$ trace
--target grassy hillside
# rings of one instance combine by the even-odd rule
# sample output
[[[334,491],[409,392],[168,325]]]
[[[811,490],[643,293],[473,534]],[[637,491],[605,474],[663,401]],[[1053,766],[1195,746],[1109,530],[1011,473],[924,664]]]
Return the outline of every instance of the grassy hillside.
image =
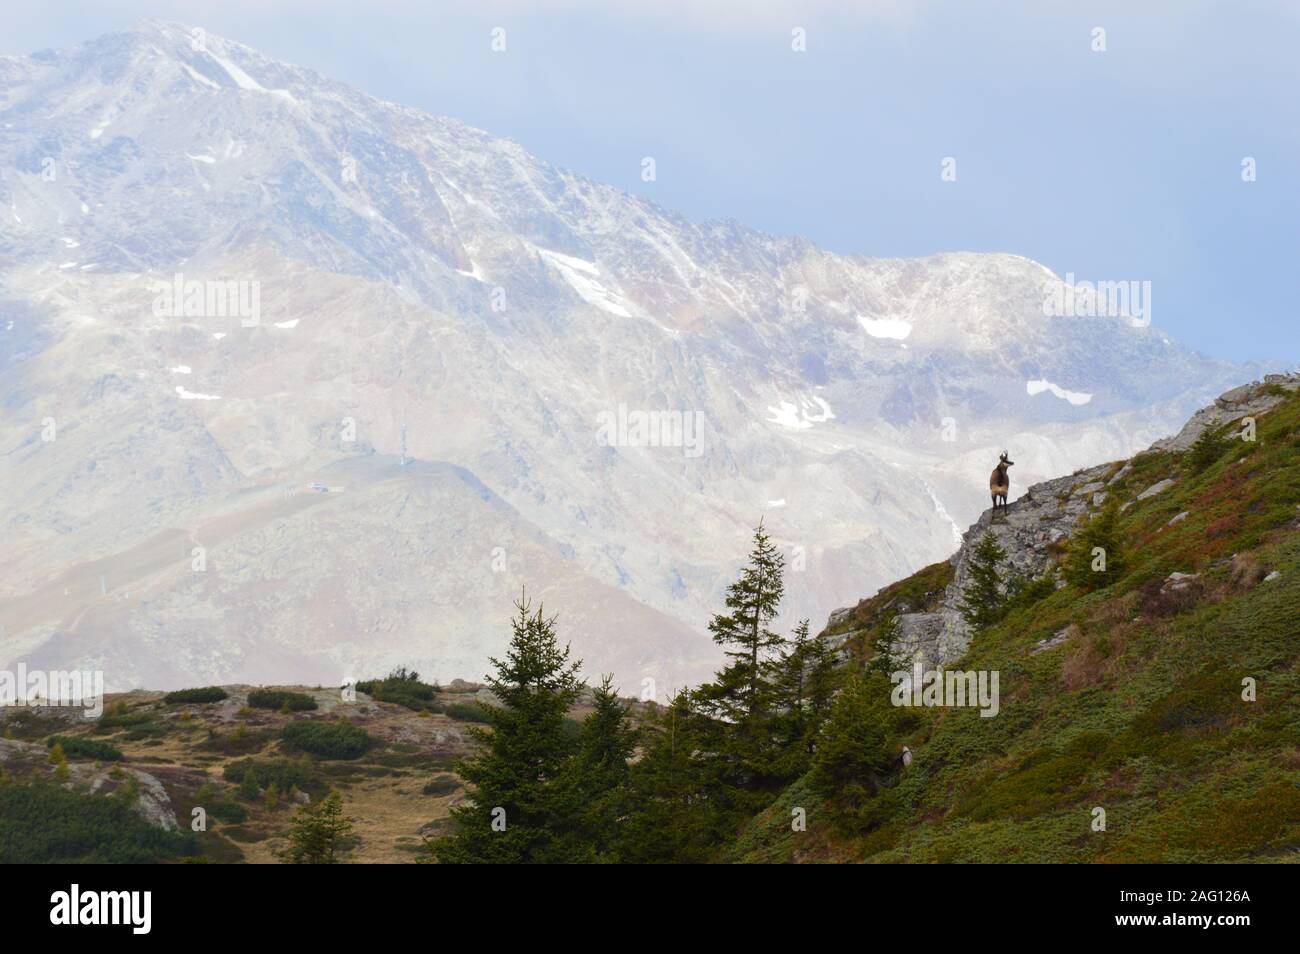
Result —
[[[1001,713],[982,719],[974,709],[913,709],[920,726],[897,740],[915,753],[910,767],[899,765],[879,795],[894,806],[874,828],[846,820],[841,806],[818,801],[805,780],[794,783],[723,854],[732,861],[1025,862],[1134,862],[1293,861],[1300,857],[1300,396],[1291,393],[1283,404],[1259,418],[1256,442],[1241,442],[1235,425],[1224,428],[1221,442],[1185,454],[1154,451],[1139,455],[1107,491],[1128,506],[1118,515],[1126,562],[1122,578],[1092,593],[1069,584],[976,635],[965,658],[949,668],[1000,671]],[[908,593],[920,605],[947,581],[942,566],[931,567],[861,603],[835,628],[877,630],[891,602]],[[808,813],[808,831],[791,831],[791,810],[802,806]],[[1166,478],[1176,483],[1143,501],[1136,496]],[[1243,679],[1256,680],[1256,702],[1243,701]],[[1106,831],[1092,830],[1095,808],[1105,809]]]

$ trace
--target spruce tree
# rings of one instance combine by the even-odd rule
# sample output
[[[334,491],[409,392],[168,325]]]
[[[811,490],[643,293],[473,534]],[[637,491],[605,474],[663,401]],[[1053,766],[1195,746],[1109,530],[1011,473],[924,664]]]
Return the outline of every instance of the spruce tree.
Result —
[[[811,754],[814,750],[817,736],[829,712],[838,679],[835,654],[823,639],[810,636],[808,620],[803,620],[794,630],[792,639],[779,659],[773,665],[777,710],[774,720],[774,731],[781,744],[775,761],[777,775],[786,780],[793,780],[807,771]]]
[[[784,639],[768,627],[776,616],[784,593],[784,557],[770,539],[761,522],[755,531],[748,565],[743,569],[739,579],[728,587],[725,603],[729,613],[715,615],[708,626],[713,638],[731,662],[719,675],[709,701],[720,716],[739,722],[756,717],[769,701],[770,683],[765,677],[765,663],[773,651],[781,647]]]
[[[784,559],[760,523],[755,531],[750,556],[738,579],[728,587],[725,601],[728,612],[715,616],[709,626],[714,639],[723,649],[728,662],[712,682],[700,686],[692,696],[693,701],[712,722],[707,727],[714,738],[708,743],[721,761],[717,767],[727,775],[729,784],[738,790],[752,793],[770,787],[779,780],[779,707],[772,666],[786,640],[769,626],[777,614],[784,591]]]
[[[624,863],[703,863],[709,861],[716,847],[745,816],[735,806],[735,790],[722,776],[710,720],[699,711],[690,694],[683,690],[661,711],[654,715],[643,729],[641,758],[632,766],[627,789],[627,803],[630,810],[619,831],[618,860]]]
[[[316,806],[303,806],[294,816],[287,849],[280,855],[286,862],[294,864],[334,864],[341,861],[345,841],[352,831],[352,821],[344,815],[341,797],[337,791],[333,791]]]
[[[850,676],[837,697],[819,739],[809,778],[813,790],[823,797],[853,811],[879,791],[892,765],[896,714],[890,702],[890,683],[886,677],[875,671]]]
[[[575,738],[566,730],[566,715],[579,696],[578,663],[569,661],[569,648],[559,646],[552,618],[545,618],[540,607],[534,612],[522,596],[512,623],[512,638],[505,659],[491,659],[496,673],[488,678],[489,688],[501,704],[484,706],[490,730],[473,730],[481,745],[477,754],[457,764],[456,770],[466,785],[467,802],[452,810],[452,833],[432,846],[435,857],[442,863],[524,863],[565,860],[563,843],[557,836],[569,822],[573,809],[566,787],[557,783],[575,749]]]
[[[1003,617],[1006,600],[1000,566],[1007,554],[991,531],[986,531],[977,544],[972,554],[968,571],[970,580],[963,590],[959,611],[968,624],[979,630],[992,625]]]
[[[583,721],[578,737],[576,754],[570,759],[561,776],[558,787],[563,791],[562,801],[568,806],[567,816],[559,820],[559,831],[571,842],[560,851],[566,858],[593,861],[614,861],[620,821],[628,809],[626,787],[630,774],[629,760],[636,746],[637,734],[630,721],[627,709],[613,687],[612,676],[606,675],[593,691],[591,712]]]
[[[1076,531],[1070,542],[1064,563],[1064,574],[1068,582],[1088,591],[1108,586],[1122,576],[1126,566],[1126,555],[1118,525],[1119,515],[1118,500],[1112,495],[1103,505],[1101,510]]]
[[[878,634],[872,646],[873,654],[867,662],[867,670],[878,672],[888,676],[895,668],[894,656],[901,633],[901,624],[896,613],[889,612],[879,627]]]
[[[828,718],[843,677],[844,670],[840,666],[836,655],[824,638],[813,638],[808,653],[807,680],[805,690],[805,748],[811,754],[815,749],[817,739]]]

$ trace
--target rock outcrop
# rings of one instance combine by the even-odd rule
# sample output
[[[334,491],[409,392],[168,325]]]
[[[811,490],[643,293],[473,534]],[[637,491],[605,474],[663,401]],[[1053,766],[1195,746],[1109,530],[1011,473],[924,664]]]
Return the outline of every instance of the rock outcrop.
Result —
[[[1300,374],[1268,374],[1262,382],[1251,382],[1224,393],[1211,405],[1196,412],[1175,436],[1155,442],[1151,449],[1179,452],[1188,449],[1205,430],[1218,428],[1247,416],[1259,415],[1282,402],[1283,396],[1276,391],[1277,387],[1289,392],[1300,389]]]
[[[900,614],[893,649],[893,663],[904,669],[919,661],[926,668],[940,668],[960,658],[969,646],[972,632],[958,610],[970,578],[971,559],[975,547],[986,531],[991,532],[1006,552],[1008,562],[1015,572],[1035,575],[1042,572],[1054,558],[1053,546],[1071,535],[1083,515],[1095,509],[1105,500],[1110,486],[1125,478],[1131,471],[1130,464],[1105,463],[1065,476],[1036,484],[995,517],[989,509],[963,535],[961,546],[951,559],[955,575],[945,590],[939,610]],[[1153,443],[1151,450],[1181,452],[1190,447],[1204,430],[1217,427],[1269,410],[1284,399],[1277,389],[1300,390],[1300,374],[1268,375],[1262,382],[1253,382],[1224,393],[1214,404],[1197,412],[1176,436]],[[1137,500],[1145,500],[1168,489],[1175,481],[1164,480],[1139,492]],[[831,614],[831,626],[848,610]]]
[[[1108,463],[1034,485],[1021,497],[995,516],[989,509],[964,533],[961,548],[953,555],[954,577],[944,593],[941,609],[933,612],[905,614],[898,618],[899,631],[894,646],[894,661],[905,667],[919,661],[926,668],[938,668],[960,657],[968,647],[972,633],[959,611],[963,593],[970,581],[971,558],[977,542],[989,531],[1007,553],[1007,563],[1016,573],[1038,575],[1053,561],[1052,546],[1070,535],[1080,517],[1105,499],[1106,478],[1116,473],[1116,465]]]

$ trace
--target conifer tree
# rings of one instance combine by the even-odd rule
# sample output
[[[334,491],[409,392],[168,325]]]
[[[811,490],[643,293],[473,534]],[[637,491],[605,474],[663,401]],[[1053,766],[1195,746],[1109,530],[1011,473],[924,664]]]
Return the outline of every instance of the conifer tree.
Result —
[[[970,579],[963,591],[959,611],[968,624],[977,629],[992,625],[1003,617],[1006,599],[1000,566],[1007,554],[991,531],[986,531],[977,544],[972,554],[968,572]]]
[[[805,748],[810,753],[815,750],[817,739],[828,718],[844,673],[838,664],[836,654],[823,638],[814,638],[810,643],[808,654],[808,672],[805,693]]]
[[[341,861],[345,841],[352,831],[352,821],[344,815],[342,801],[337,791],[333,791],[316,806],[304,806],[298,810],[293,819],[288,848],[281,854],[284,861],[294,864],[335,864]]]
[[[1222,456],[1230,444],[1229,440],[1225,438],[1214,428],[1206,427],[1187,450],[1185,458],[1185,466],[1194,474],[1198,474],[1206,470]]]
[[[735,808],[734,789],[721,777],[719,759],[710,740],[709,719],[699,711],[689,693],[681,690],[669,705],[653,716],[643,730],[641,758],[631,767],[627,798],[630,811],[619,832],[618,859],[624,863],[701,863],[709,861],[713,850],[743,817]]]
[[[810,636],[808,620],[803,620],[794,630],[792,639],[778,661],[773,664],[775,689],[778,709],[775,719],[775,731],[781,745],[775,763],[777,774],[787,780],[793,780],[807,771],[811,754],[814,750],[817,736],[829,712],[836,686],[837,675],[835,654],[823,639]]]
[[[901,630],[901,624],[896,614],[890,611],[879,627],[879,633],[873,644],[873,654],[867,664],[867,668],[871,671],[889,675],[895,666],[894,655]]]
[[[1126,556],[1118,526],[1119,513],[1118,500],[1112,495],[1103,505],[1101,510],[1076,531],[1070,542],[1064,563],[1064,574],[1068,582],[1088,591],[1108,586],[1122,576],[1126,565]]]
[[[757,717],[769,701],[770,684],[765,677],[765,663],[773,651],[780,648],[785,640],[768,626],[776,616],[784,593],[784,557],[770,539],[761,522],[755,531],[748,565],[743,569],[739,579],[728,587],[725,604],[729,612],[716,615],[708,625],[714,641],[721,646],[731,663],[719,675],[708,700],[720,716],[739,722]]]
[[[629,761],[635,749],[637,734],[631,724],[626,707],[614,689],[611,675],[606,675],[593,691],[592,700],[593,711],[584,720],[579,733],[576,753],[570,760],[561,776],[560,787],[564,789],[569,813],[560,823],[561,829],[573,843],[564,849],[564,856],[593,861],[613,861],[618,839],[619,819],[624,816],[627,808],[626,786],[630,775]]]
[[[836,699],[818,742],[809,779],[812,789],[823,797],[845,806],[856,807],[877,793],[891,765],[894,751],[894,729],[896,715],[890,702],[890,683],[886,677],[876,672],[850,675]]]
[[[728,663],[712,682],[699,686],[691,699],[712,722],[703,723],[714,738],[706,742],[720,760],[717,766],[740,795],[771,787],[779,778],[779,703],[771,666],[786,640],[770,628],[784,594],[784,559],[760,523],[756,528],[749,560],[736,581],[727,588],[726,613],[715,616],[709,625],[714,641],[723,647]]]
[[[491,659],[496,673],[488,678],[489,687],[500,704],[484,706],[490,731],[474,730],[482,746],[477,754],[459,763],[456,770],[466,785],[467,802],[452,810],[452,833],[433,845],[434,856],[442,863],[520,863],[573,860],[564,856],[565,842],[559,836],[572,816],[571,788],[557,783],[575,749],[575,740],[566,727],[566,715],[579,696],[578,662],[570,662],[568,646],[559,646],[553,619],[544,617],[540,607],[533,613],[527,600],[521,596],[512,625],[512,638],[505,659]]]

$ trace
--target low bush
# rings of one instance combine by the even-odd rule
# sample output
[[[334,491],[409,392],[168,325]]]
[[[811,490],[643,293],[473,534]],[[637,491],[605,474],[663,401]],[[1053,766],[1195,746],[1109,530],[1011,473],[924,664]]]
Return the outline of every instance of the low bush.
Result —
[[[227,799],[216,799],[208,802],[202,806],[210,816],[220,821],[230,824],[240,824],[247,820],[248,816],[247,810],[237,802]]]
[[[199,747],[204,750],[232,756],[254,754],[261,751],[272,739],[272,732],[260,730],[250,730],[239,724],[233,731],[224,733],[209,729],[207,738]]]
[[[363,730],[349,723],[340,722],[299,721],[285,726],[281,734],[282,742],[291,748],[306,752],[323,759],[354,759],[366,753],[375,741]]]
[[[0,785],[0,863],[150,863],[173,860],[198,853],[197,838],[190,831],[168,832],[154,826],[135,813],[128,799],[78,794],[45,782]]]
[[[49,737],[46,741],[47,748],[53,749],[57,745],[61,747],[66,757],[74,759],[94,759],[104,761],[122,761],[124,757],[122,751],[105,741],[76,736],[56,735]]]
[[[490,723],[490,717],[485,707],[476,702],[469,703],[451,703],[441,707],[442,713],[455,720],[484,724]]]
[[[1165,734],[1185,729],[1195,729],[1221,726],[1246,709],[1241,697],[1241,675],[1222,665],[1210,665],[1178,685],[1164,696],[1154,702],[1133,721],[1132,732],[1138,738],[1157,743],[1164,741]]]
[[[186,704],[198,704],[218,702],[228,698],[228,694],[221,687],[215,686],[192,688],[167,693],[164,697],[164,702],[169,705]]]
[[[441,797],[453,793],[461,788],[461,784],[455,776],[447,774],[441,774],[430,781],[422,788],[422,793],[427,796]]]
[[[325,793],[327,786],[323,778],[307,760],[282,759],[262,760],[245,759],[231,763],[224,768],[223,775],[226,781],[236,785],[244,784],[247,777],[252,776],[254,786],[265,787],[275,783],[282,792],[295,788],[314,797]]]
[[[420,682],[417,672],[407,670],[403,667],[399,667],[382,680],[369,680],[358,682],[356,686],[357,690],[367,694],[376,700],[401,705],[414,711],[427,711],[432,708],[438,689],[436,685]]]
[[[318,708],[317,703],[309,696],[303,693],[277,689],[260,689],[249,692],[248,705],[254,708],[277,710],[287,709],[291,711],[311,711]]]

